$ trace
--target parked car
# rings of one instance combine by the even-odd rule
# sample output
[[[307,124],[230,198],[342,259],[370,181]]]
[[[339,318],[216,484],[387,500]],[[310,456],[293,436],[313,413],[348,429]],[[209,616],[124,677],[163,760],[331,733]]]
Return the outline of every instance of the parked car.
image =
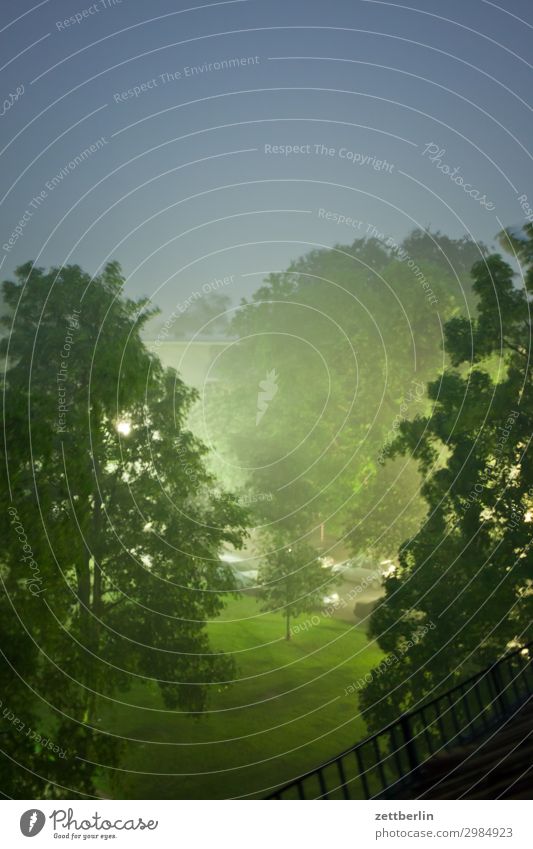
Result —
[[[322,604],[325,606],[333,605],[339,602],[339,595],[336,591],[327,595],[322,598]]]

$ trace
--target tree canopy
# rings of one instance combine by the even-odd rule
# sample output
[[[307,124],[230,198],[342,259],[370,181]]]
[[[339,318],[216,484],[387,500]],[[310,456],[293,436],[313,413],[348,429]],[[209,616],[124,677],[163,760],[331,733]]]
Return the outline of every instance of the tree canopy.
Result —
[[[17,269],[16,280],[4,282],[4,297],[10,313],[2,319],[8,333],[1,343],[5,355],[3,485],[1,573],[4,591],[1,600],[2,689],[9,709],[26,726],[45,727],[49,737],[73,750],[70,760],[37,745],[13,725],[2,738],[4,750],[15,764],[3,784],[15,796],[22,786],[26,797],[94,792],[94,763],[116,763],[118,741],[97,732],[97,702],[127,691],[133,681],[153,682],[159,687],[167,707],[195,712],[203,709],[211,685],[231,679],[232,661],[210,647],[204,623],[217,615],[234,587],[232,574],[218,557],[223,544],[242,545],[246,517],[232,496],[217,488],[205,465],[206,448],[186,427],[186,417],[198,394],[147,350],[141,339],[142,328],[152,314],[147,302],[127,299],[119,265],[113,262],[93,278],[76,266],[43,270],[28,264]]]

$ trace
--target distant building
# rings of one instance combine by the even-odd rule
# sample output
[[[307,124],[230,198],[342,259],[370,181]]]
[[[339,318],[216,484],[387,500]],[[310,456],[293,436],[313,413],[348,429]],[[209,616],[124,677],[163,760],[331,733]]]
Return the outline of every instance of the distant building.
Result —
[[[227,348],[234,344],[237,340],[231,337],[197,336],[193,339],[164,341],[158,340],[144,340],[147,348],[157,354],[164,366],[173,368],[177,370],[186,384],[202,389],[206,382],[214,382],[217,378],[217,359],[223,352]]]

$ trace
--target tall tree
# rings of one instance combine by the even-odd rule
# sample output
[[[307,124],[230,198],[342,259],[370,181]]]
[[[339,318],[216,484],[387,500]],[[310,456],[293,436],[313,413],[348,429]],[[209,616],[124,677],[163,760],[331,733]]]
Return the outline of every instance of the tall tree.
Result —
[[[12,727],[4,737],[6,756],[20,763],[4,786],[33,795],[94,791],[92,761],[116,762],[117,753],[106,737],[95,730],[97,702],[141,679],[158,686],[168,707],[202,711],[210,684],[231,678],[232,661],[210,648],[204,620],[217,616],[233,586],[232,575],[218,557],[223,542],[241,546],[245,517],[233,498],[219,490],[213,499],[213,478],[205,469],[206,449],[184,425],[196,395],[172,370],[165,370],[140,340],[142,328],[152,314],[146,302],[125,298],[119,264],[111,263],[94,279],[75,266],[44,271],[29,264],[17,269],[15,282],[4,282],[4,297],[11,314],[3,320],[10,333],[2,342],[5,356],[3,488],[1,572],[5,591],[1,601],[2,692],[10,684],[10,708],[28,725],[46,724],[52,738],[70,741],[84,768],[68,771],[76,761],[31,748],[18,757],[22,736]],[[39,776],[40,792],[28,793],[32,772]]]
[[[406,535],[415,532],[423,515],[423,503],[418,494],[420,481],[416,463],[405,457],[384,472],[380,461],[383,449],[395,437],[395,423],[429,407],[424,385],[443,369],[441,321],[467,311],[471,302],[470,265],[485,251],[466,239],[450,240],[438,233],[414,232],[400,245],[389,239],[357,239],[353,244],[313,251],[291,264],[285,273],[271,274],[237,312],[231,329],[242,341],[229,347],[218,360],[216,374],[221,379],[207,386],[206,419],[209,435],[225,459],[225,466],[242,468],[243,485],[268,496],[254,504],[258,522],[266,522],[278,530],[305,534],[325,521],[327,531],[349,538],[355,550],[373,548],[389,557]],[[259,422],[256,413],[262,382],[275,371],[278,386]]]
[[[533,225],[527,225],[520,238],[502,235],[503,247],[515,249],[525,280],[516,279],[511,266],[497,253],[474,265],[472,272],[479,310],[475,319],[452,318],[445,327],[446,348],[452,366],[428,386],[434,414],[400,424],[400,435],[390,449],[391,455],[412,454],[424,480],[422,492],[427,505],[427,517],[420,531],[401,547],[399,568],[385,581],[386,597],[372,615],[370,632],[385,652],[402,656],[385,677],[375,676],[361,695],[372,728],[377,728],[429,694],[452,685],[454,681],[495,660],[509,645],[519,645],[531,637],[530,625],[533,609],[533,554],[531,550],[533,509],[533,467],[530,448],[533,424],[530,294],[533,281]],[[421,625],[426,633],[407,653],[401,649]]]

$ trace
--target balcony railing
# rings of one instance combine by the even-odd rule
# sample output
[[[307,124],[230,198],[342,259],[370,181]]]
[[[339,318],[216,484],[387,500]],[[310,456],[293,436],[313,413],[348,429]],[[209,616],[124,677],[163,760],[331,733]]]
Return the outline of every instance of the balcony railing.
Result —
[[[300,776],[276,790],[268,799],[365,799],[378,798],[400,781],[415,777],[420,766],[438,751],[466,743],[497,726],[533,693],[533,671],[531,661],[532,641],[524,647],[503,656],[500,660],[400,718],[379,732],[366,738],[320,766]]]

